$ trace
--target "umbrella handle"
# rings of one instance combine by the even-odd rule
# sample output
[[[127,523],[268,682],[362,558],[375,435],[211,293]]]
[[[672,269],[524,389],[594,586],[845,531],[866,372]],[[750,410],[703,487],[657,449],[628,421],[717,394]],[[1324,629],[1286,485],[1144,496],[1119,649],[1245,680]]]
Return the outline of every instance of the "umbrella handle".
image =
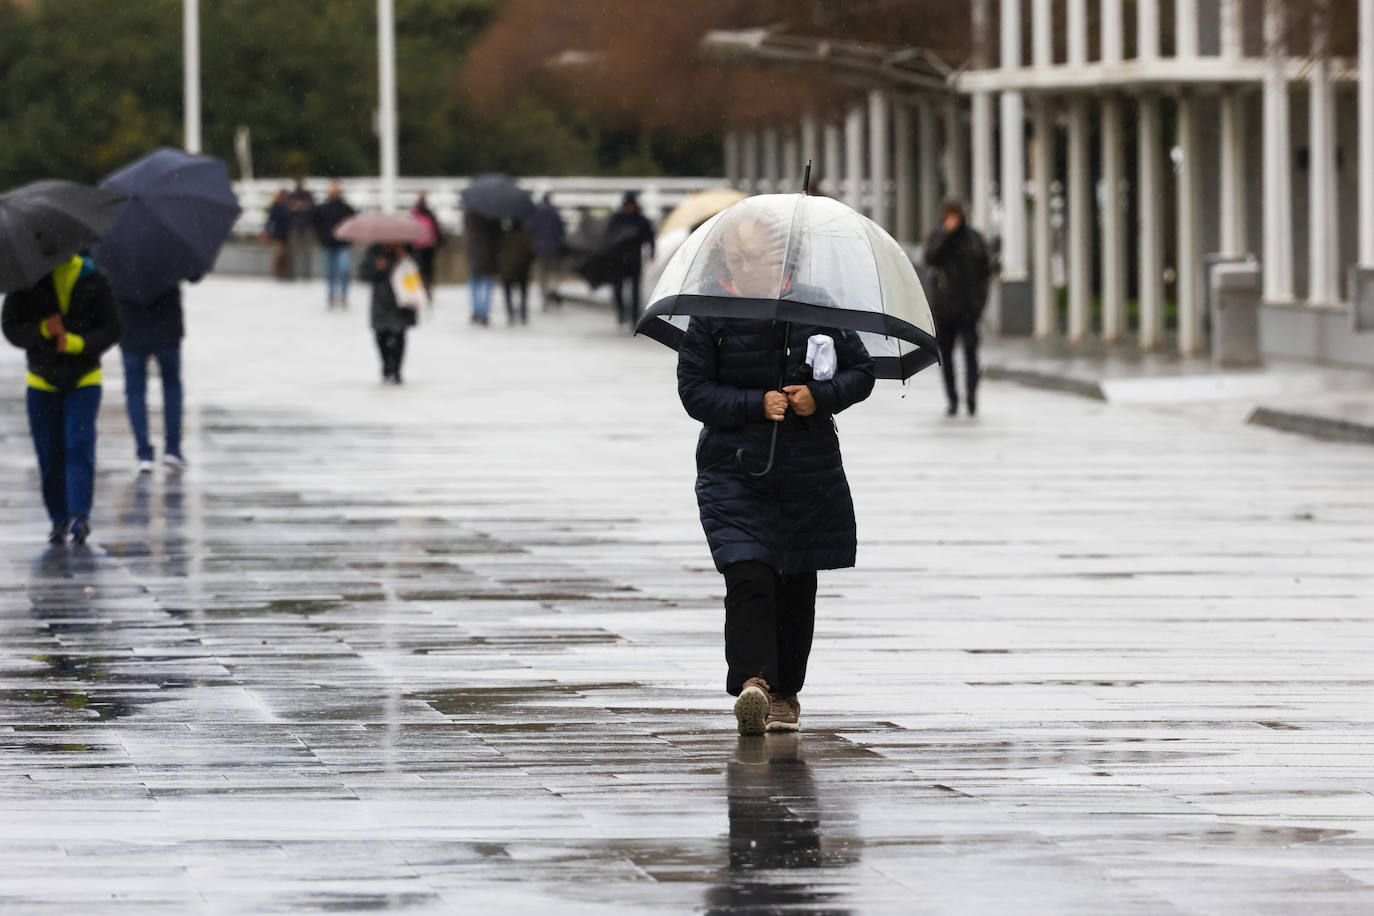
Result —
[[[780,424],[776,423],[773,428],[767,463],[761,471],[750,471],[745,467],[744,456],[746,450],[743,446],[736,451],[736,459],[739,467],[752,477],[761,477],[770,473],[773,468]]]

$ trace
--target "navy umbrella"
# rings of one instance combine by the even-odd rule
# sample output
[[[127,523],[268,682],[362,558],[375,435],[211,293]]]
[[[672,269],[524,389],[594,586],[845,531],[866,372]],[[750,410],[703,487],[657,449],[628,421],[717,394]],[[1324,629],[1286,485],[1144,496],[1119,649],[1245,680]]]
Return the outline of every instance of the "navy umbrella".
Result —
[[[64,180],[42,180],[0,194],[0,292],[9,292],[30,287],[77,252],[100,239],[116,216],[125,200],[124,195]]]
[[[534,212],[535,204],[529,192],[522,189],[507,176],[496,174],[487,174],[474,179],[460,194],[461,202],[464,209],[494,220],[509,220],[522,223]]]
[[[184,279],[196,280],[212,269],[222,246],[241,212],[223,161],[164,147],[112,174],[101,182],[101,187],[122,192],[131,198],[107,232],[103,243],[93,250],[94,258],[106,274],[117,297],[146,303]]]

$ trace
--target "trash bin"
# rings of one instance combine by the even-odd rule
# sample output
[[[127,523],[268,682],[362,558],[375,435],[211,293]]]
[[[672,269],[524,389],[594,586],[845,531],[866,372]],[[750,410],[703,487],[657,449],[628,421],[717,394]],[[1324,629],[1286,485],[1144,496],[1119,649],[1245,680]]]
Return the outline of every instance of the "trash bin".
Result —
[[[1240,262],[1223,262],[1212,264],[1209,283],[1212,325],[1212,355],[1214,363],[1227,368],[1255,367],[1261,364],[1259,325],[1259,307],[1261,292],[1261,268],[1258,262],[1249,260]]]

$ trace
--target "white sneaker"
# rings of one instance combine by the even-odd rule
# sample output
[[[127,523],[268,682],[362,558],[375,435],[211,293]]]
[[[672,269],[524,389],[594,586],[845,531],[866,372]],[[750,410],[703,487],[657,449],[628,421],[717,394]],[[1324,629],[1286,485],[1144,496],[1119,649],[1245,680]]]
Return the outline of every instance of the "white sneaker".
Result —
[[[155,469],[155,463],[151,460],[140,460],[137,465],[137,475],[149,475],[153,473]]]
[[[179,473],[187,469],[187,463],[181,456],[172,454],[164,454],[162,461],[163,465],[170,471]]]

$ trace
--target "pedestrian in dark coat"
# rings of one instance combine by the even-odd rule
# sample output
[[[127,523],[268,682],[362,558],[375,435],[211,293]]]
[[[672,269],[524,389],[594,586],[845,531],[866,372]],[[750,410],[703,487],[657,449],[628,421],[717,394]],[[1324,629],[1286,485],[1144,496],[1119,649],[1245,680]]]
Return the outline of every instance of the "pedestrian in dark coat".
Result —
[[[635,192],[626,192],[621,209],[610,217],[605,232],[606,245],[614,247],[617,255],[616,273],[611,285],[618,323],[632,328],[637,324],[641,307],[640,286],[643,246],[649,246],[651,258],[654,250],[655,238],[652,226],[639,210]]]
[[[95,472],[96,423],[102,391],[101,355],[116,343],[120,336],[118,312],[108,283],[90,260],[76,255],[34,285],[7,295],[0,313],[0,325],[6,339],[27,352],[27,414],[39,465],[43,499],[52,524],[49,543],[62,543],[69,533],[75,543],[84,543],[89,535]]]
[[[304,279],[310,278],[313,247],[316,236],[314,211],[315,207],[314,197],[306,187],[303,179],[297,178],[294,190],[287,195],[286,202],[290,217],[289,235],[293,263],[293,278]]]
[[[416,324],[416,310],[399,306],[392,284],[392,273],[400,259],[405,256],[404,245],[373,245],[365,252],[359,272],[361,279],[371,284],[371,326],[374,331],[382,365],[382,383],[402,384],[401,371],[404,356],[407,330]]]
[[[527,228],[515,223],[505,228],[501,237],[498,261],[508,321],[511,325],[528,323],[528,284],[535,256],[531,234]],[[516,294],[518,294],[518,309],[516,305]]]
[[[271,245],[273,250],[272,273],[277,280],[291,280],[291,261],[290,238],[291,214],[288,202],[288,191],[280,188],[274,197],[268,211],[261,241]]]
[[[328,298],[327,309],[347,309],[349,281],[351,273],[351,245],[348,241],[337,238],[335,232],[339,225],[355,214],[354,208],[344,199],[340,182],[332,181],[326,199],[313,210],[314,227],[324,255],[324,268]]]
[[[434,301],[433,289],[436,251],[445,244],[444,234],[436,215],[428,205],[426,192],[419,193],[411,214],[425,226],[425,235],[411,244],[411,251],[418,267],[427,298],[432,306]]]
[[[184,336],[184,321],[181,291],[179,283],[147,302],[118,300],[121,332],[119,339],[124,369],[126,407],[135,441],[139,474],[149,474],[154,470],[154,450],[150,439],[146,400],[147,366],[151,357],[158,364],[163,396],[164,442],[163,462],[169,471],[180,472],[186,467],[181,445],[183,394],[181,378],[181,342]]]
[[[555,289],[559,278],[560,264],[565,248],[567,232],[565,222],[557,207],[553,205],[551,195],[546,193],[526,224],[531,234],[535,257],[535,268],[543,308],[547,310],[552,305],[559,304]]]
[[[464,213],[464,244],[469,274],[469,281],[472,303],[472,322],[483,325],[489,324],[489,310],[495,275],[498,271],[497,252],[499,241],[499,224],[492,220],[469,211]]]
[[[975,415],[977,407],[979,324],[986,302],[991,271],[988,247],[980,234],[966,223],[962,202],[951,197],[943,203],[942,225],[931,234],[925,246],[924,259],[935,275],[935,292],[932,311],[936,322],[937,340],[948,403],[947,415],[956,416],[959,402],[954,369],[954,350],[956,343],[962,341],[965,364],[968,414]]]
[[[802,689],[812,641],[817,570],[853,566],[856,553],[856,528],[852,501],[842,463],[834,415],[869,396],[875,381],[875,365],[855,332],[765,320],[692,317],[679,350],[678,390],[687,413],[705,425],[698,439],[696,492],[703,526],[716,567],[725,577],[727,692],[740,698],[735,707],[742,733],[796,729],[800,714],[796,694]],[[809,380],[803,365],[809,337],[824,333],[834,340],[837,368],[830,380]],[[759,267],[745,256],[732,271],[729,292],[748,297],[767,295],[772,281],[757,282],[748,275]],[[775,425],[778,433],[775,464],[769,474],[751,475],[764,465]],[[751,223],[741,225],[736,244],[748,248]],[[784,379],[796,380],[778,390],[779,371],[785,359]]]

